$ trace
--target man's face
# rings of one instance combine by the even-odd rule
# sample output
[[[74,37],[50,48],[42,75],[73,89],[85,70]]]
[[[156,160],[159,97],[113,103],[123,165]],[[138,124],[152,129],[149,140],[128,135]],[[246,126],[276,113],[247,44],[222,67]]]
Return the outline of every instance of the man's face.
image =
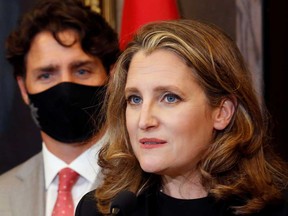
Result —
[[[33,94],[44,91],[62,82],[71,82],[84,85],[95,86],[102,86],[107,80],[107,74],[102,63],[99,58],[87,55],[82,49],[78,40],[73,46],[65,47],[59,44],[54,38],[50,32],[41,32],[35,36],[28,53],[26,57],[26,75],[25,79],[18,77],[18,82],[24,101],[28,104],[29,102],[27,92]],[[72,44],[77,38],[75,31],[68,30],[63,32],[59,35],[64,44]]]

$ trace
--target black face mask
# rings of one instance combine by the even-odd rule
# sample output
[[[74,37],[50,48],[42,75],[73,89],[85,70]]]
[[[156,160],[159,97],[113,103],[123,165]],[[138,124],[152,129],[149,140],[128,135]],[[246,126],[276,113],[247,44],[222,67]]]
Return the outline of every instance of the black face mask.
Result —
[[[91,138],[93,134],[98,132],[101,128],[103,124],[105,115],[101,109],[103,104],[106,91],[106,86],[89,86],[72,83],[63,82],[44,91],[36,94],[28,94],[30,101],[30,107],[33,119],[41,130],[56,140],[66,143],[70,143],[81,142]]]

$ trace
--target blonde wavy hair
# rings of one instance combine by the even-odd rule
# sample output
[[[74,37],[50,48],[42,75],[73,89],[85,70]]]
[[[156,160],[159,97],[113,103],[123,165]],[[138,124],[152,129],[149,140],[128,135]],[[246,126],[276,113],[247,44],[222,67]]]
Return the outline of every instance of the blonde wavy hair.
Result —
[[[102,149],[99,156],[99,165],[103,168],[104,182],[96,191],[97,204],[100,211],[104,214],[109,214],[109,208],[111,200],[118,193],[123,190],[127,190],[140,194],[142,189],[160,183],[160,177],[154,174],[145,173],[141,168],[132,150],[127,132],[125,118],[126,103],[124,92],[129,65],[134,55],[141,50],[149,54],[156,50],[161,49],[172,51],[182,58],[189,67],[193,68],[191,72],[205,92],[211,107],[218,107],[224,98],[229,98],[235,102],[236,108],[232,121],[224,130],[214,132],[213,142],[203,158],[198,165],[201,174],[203,186],[207,189],[208,193],[218,199],[228,199],[234,196],[243,200],[243,205],[233,206],[235,214],[250,214],[264,208],[266,204],[281,198],[281,191],[286,188],[288,178],[286,164],[273,153],[268,143],[266,110],[261,107],[252,86],[251,76],[235,43],[223,32],[214,26],[190,20],[179,20],[177,21],[165,21],[147,24],[138,31],[133,40],[119,58],[116,65],[115,74],[108,86],[107,119],[109,142]]]

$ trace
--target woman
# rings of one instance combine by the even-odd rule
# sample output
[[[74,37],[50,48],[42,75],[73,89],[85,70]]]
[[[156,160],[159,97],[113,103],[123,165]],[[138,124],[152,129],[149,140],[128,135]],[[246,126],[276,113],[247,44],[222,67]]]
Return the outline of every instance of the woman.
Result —
[[[122,191],[131,191],[137,195],[136,206],[129,214],[124,214],[126,210],[120,209],[123,215],[233,215],[288,215],[288,209],[281,195],[287,184],[287,168],[281,160],[274,155],[268,143],[265,110],[260,106],[252,86],[251,76],[246,67],[239,51],[234,43],[225,34],[215,27],[195,21],[181,20],[148,24],[141,29],[118,60],[114,79],[109,86],[107,123],[110,137],[109,142],[100,153],[99,165],[103,168],[104,182],[98,189],[84,197],[78,206],[76,215],[109,215],[112,200]]]

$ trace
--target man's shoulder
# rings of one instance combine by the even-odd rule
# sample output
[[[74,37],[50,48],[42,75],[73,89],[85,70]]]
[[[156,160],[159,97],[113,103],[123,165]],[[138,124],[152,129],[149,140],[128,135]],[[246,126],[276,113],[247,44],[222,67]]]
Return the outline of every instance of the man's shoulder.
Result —
[[[43,168],[43,159],[42,152],[39,153],[33,156],[26,161],[6,172],[1,175],[0,176],[0,188],[5,185],[5,186],[14,185],[14,183],[16,183],[22,180],[21,176],[29,176],[31,173],[36,171],[37,172],[38,170]]]
[[[23,163],[12,169],[0,176],[0,215],[45,215],[43,214],[45,195],[45,188],[44,173],[43,158],[42,153],[39,153],[29,159]]]

